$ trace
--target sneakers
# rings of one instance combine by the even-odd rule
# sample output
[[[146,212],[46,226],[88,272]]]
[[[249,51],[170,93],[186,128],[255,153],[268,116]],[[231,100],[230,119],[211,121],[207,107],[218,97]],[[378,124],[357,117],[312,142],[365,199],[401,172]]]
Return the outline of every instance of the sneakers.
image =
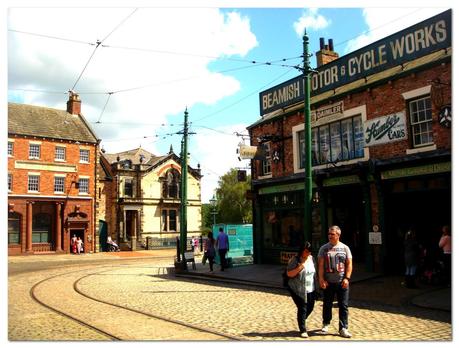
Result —
[[[342,328],[339,332],[340,336],[346,338],[351,338],[352,336],[350,332],[349,332],[347,328]]]
[[[323,325],[323,326],[320,332],[323,334],[327,334],[329,330],[329,325]]]
[[[309,336],[307,332],[305,331],[306,332],[303,332],[299,335],[303,338],[308,338]]]

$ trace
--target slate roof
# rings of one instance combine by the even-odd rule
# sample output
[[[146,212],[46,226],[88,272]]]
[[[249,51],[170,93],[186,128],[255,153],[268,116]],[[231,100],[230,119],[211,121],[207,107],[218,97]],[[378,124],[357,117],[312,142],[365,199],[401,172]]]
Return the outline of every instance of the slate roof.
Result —
[[[33,136],[84,142],[89,143],[97,143],[98,140],[96,135],[82,115],[72,115],[64,110],[59,110],[45,107],[13,103],[8,103],[8,133],[11,134]]]
[[[113,163],[118,162],[117,157],[119,157],[121,161],[126,160],[130,160],[134,164],[140,164],[140,159],[142,154],[143,158],[142,164],[151,165],[157,161],[167,156],[156,156],[144,149],[140,148],[130,150],[126,151],[112,154],[105,153],[104,155],[108,162],[112,164]]]

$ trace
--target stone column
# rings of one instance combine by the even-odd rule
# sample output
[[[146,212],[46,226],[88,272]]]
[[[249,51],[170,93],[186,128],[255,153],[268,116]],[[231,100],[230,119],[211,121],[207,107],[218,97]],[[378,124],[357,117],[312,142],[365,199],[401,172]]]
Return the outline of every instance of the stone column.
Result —
[[[131,227],[131,248],[132,250],[136,250],[137,242],[137,210],[135,214],[132,214]]]
[[[56,226],[55,230],[56,236],[55,234],[56,247],[56,251],[58,252],[62,252],[62,246],[61,248],[62,242],[62,228],[61,215],[61,211],[62,203],[56,203],[56,209],[55,214],[56,212],[55,221],[55,226]]]

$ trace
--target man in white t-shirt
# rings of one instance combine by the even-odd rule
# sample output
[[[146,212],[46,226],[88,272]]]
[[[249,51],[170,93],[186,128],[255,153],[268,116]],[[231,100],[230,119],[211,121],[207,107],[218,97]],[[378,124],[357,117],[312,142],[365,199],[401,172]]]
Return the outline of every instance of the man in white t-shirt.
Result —
[[[340,241],[341,229],[337,226],[331,226],[328,231],[328,236],[329,242],[321,247],[318,254],[318,270],[320,287],[324,290],[323,309],[323,327],[321,331],[324,334],[328,333],[329,327],[332,317],[332,313],[333,301],[336,293],[338,302],[339,312],[339,335],[348,339],[352,336],[348,330],[348,312],[349,290],[349,285],[352,272],[352,255],[349,247]]]

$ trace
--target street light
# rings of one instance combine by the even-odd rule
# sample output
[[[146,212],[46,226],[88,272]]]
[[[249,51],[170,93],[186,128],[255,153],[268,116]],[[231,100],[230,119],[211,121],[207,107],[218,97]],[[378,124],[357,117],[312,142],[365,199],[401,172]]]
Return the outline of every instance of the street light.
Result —
[[[212,208],[211,214],[213,215],[213,225],[217,224],[216,223],[216,213],[217,215],[216,207],[216,203],[217,201],[214,194],[213,196],[210,200],[209,198],[209,203],[211,204]]]

